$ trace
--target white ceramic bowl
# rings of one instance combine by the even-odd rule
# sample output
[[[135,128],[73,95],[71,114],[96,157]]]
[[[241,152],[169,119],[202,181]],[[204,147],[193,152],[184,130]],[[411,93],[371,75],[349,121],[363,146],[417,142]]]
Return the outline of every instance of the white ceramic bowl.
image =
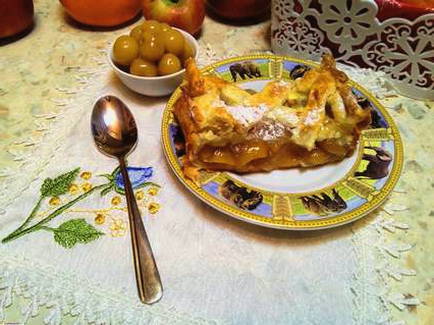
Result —
[[[166,76],[146,77],[133,75],[124,71],[117,67],[113,60],[113,42],[110,46],[108,53],[108,59],[111,66],[116,74],[127,87],[136,92],[145,95],[155,97],[169,95],[181,84],[184,75],[185,69],[183,69],[175,73]],[[198,56],[199,47],[195,38],[185,31],[172,27],[182,33],[186,41],[188,41],[194,50],[196,60]]]

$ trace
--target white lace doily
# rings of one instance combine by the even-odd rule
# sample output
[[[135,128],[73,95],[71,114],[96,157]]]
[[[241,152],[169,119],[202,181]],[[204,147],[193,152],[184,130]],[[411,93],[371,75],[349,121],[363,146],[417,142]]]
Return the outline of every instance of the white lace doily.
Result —
[[[155,172],[152,181],[161,185],[159,197],[160,210],[155,216],[144,212],[144,219],[160,271],[165,291],[163,299],[157,305],[145,306],[138,304],[128,236],[107,227],[106,235],[95,241],[65,249],[55,242],[48,231],[37,231],[0,246],[0,321],[16,295],[25,297],[28,305],[22,312],[22,322],[28,321],[44,307],[50,309],[44,320],[48,324],[60,324],[63,315],[73,315],[78,325],[93,322],[97,324],[134,324],[141,323],[164,324],[228,323],[236,324],[363,324],[391,322],[388,309],[392,303],[401,306],[419,303],[417,299],[391,294],[382,277],[413,275],[412,271],[395,269],[393,259],[409,247],[385,242],[383,232],[404,230],[407,226],[396,222],[388,215],[400,206],[390,204],[381,218],[376,215],[354,224],[332,230],[301,233],[270,230],[236,221],[207,207],[188,192],[172,174],[165,162],[160,143],[160,119],[166,99],[150,99],[133,93],[120,84],[110,72],[84,71],[83,88],[72,92],[70,100],[58,103],[66,108],[59,116],[41,116],[41,120],[51,121],[43,141],[36,143],[32,154],[21,158],[23,167],[18,171],[4,170],[0,204],[6,209],[0,219],[0,237],[4,237],[20,225],[38,198],[40,185],[44,179],[80,167],[94,175],[111,172],[116,166],[115,161],[101,155],[93,145],[89,125],[91,107],[98,96],[110,93],[122,98],[134,113],[140,132],[139,145],[128,161],[131,166],[152,166]],[[382,75],[367,71],[348,69],[349,74],[379,95],[387,94]],[[91,225],[97,220],[84,212],[93,209],[104,210],[113,198],[95,195],[78,205],[76,212]],[[72,217],[66,213],[51,221],[54,228]],[[205,52],[208,59],[214,56],[210,47]],[[377,254],[383,254],[382,264],[378,265]],[[103,181],[94,177],[93,187]],[[104,62],[100,71],[108,71]]]

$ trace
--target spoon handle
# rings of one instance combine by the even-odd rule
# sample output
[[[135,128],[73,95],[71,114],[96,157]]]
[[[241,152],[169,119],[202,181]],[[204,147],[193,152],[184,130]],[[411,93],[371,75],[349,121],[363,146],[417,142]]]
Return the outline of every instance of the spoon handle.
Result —
[[[156,302],[162,297],[163,291],[159,273],[157,267],[138,207],[127,171],[124,158],[119,159],[121,173],[124,181],[126,198],[128,207],[129,220],[132,243],[132,249],[138,293],[141,301],[146,304],[151,304]]]

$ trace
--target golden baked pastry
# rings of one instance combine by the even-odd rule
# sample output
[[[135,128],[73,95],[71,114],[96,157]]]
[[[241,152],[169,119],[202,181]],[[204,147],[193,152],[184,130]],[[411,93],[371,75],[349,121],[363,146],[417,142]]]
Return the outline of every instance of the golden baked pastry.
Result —
[[[348,82],[348,77],[336,68],[333,56],[325,55],[319,68],[309,70],[300,78],[293,81],[273,81],[268,83],[261,92],[252,94],[232,83],[211,75],[201,75],[193,60],[187,61],[186,72],[186,80],[182,87],[182,93],[174,106],[174,114],[184,134],[186,155],[182,158],[185,176],[196,181],[201,169],[214,171],[223,170],[241,173],[265,171],[287,168],[316,166],[339,161],[352,154],[356,147],[361,131],[371,123],[370,108],[360,108]]]

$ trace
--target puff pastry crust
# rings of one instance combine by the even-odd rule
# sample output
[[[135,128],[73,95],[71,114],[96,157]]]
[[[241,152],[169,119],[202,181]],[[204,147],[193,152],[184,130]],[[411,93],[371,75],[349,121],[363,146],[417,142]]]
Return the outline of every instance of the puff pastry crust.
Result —
[[[305,167],[316,166],[339,161],[352,154],[356,147],[361,131],[371,124],[370,108],[360,108],[348,82],[348,77],[336,68],[334,58],[329,55],[325,55],[319,68],[309,70],[301,78],[291,81],[271,81],[261,91],[253,94],[231,83],[212,75],[201,75],[193,60],[188,61],[186,67],[186,79],[182,87],[182,94],[175,104],[173,111],[184,135],[186,153],[183,159],[184,175],[193,180],[197,180],[200,169],[212,171],[223,170],[241,173],[256,172],[295,167]]]

